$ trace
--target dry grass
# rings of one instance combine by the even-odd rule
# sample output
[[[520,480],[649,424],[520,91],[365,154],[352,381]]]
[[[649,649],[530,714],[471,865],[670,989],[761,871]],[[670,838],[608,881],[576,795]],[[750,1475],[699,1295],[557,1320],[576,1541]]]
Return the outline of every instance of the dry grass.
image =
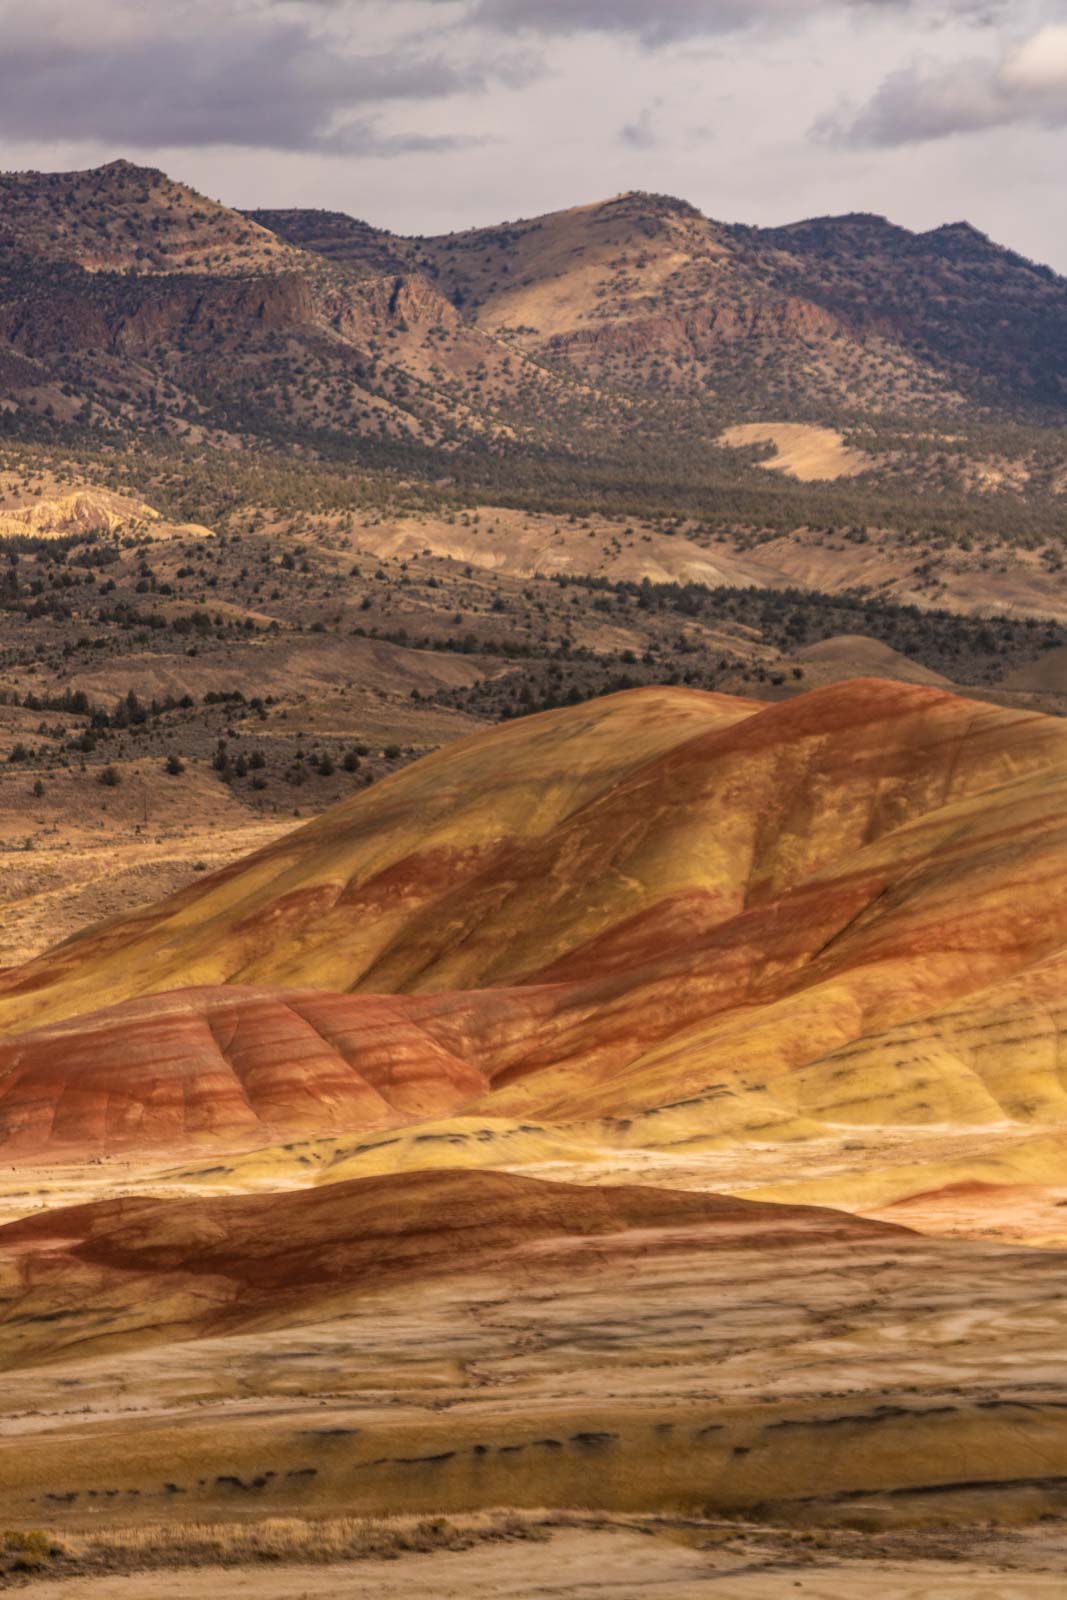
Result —
[[[454,1519],[441,1516],[377,1519],[349,1517],[319,1520],[275,1518],[243,1523],[183,1523],[155,1526],[131,1525],[81,1532],[33,1528],[0,1532],[0,1588],[9,1581],[209,1566],[245,1566],[280,1563],[316,1565],[470,1549],[481,1543],[520,1540],[545,1540],[550,1536],[537,1517],[501,1512]]]

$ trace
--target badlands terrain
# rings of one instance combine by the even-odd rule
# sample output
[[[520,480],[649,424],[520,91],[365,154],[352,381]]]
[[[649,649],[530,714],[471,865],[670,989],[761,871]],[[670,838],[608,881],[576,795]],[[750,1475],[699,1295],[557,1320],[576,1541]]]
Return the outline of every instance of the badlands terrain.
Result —
[[[1067,1557],[1067,685],[1065,281],[962,224],[916,234],[864,214],[762,229],[717,222],[670,196],[635,193],[496,228],[406,239],[337,212],[230,209],[151,169],[118,162],[88,172],[0,175],[0,1515],[0,1584],[51,1596],[627,1595],[1032,1600],[1061,1593]]]
[[[102,1573],[156,1572],[144,1594],[200,1593],[249,1560],[280,1563],[259,1593],[340,1594],[360,1566],[375,1593],[497,1592],[584,1595],[614,1571],[619,1593],[775,1595],[796,1584],[831,1597],[898,1577],[902,1594],[1045,1595],[1062,1569],[1067,1467],[1064,1009],[1067,723],[1039,712],[966,700],[933,685],[858,678],[773,703],[677,687],[630,690],[466,735],[162,900],[92,926],[0,978],[0,1360],[7,1375],[0,1467],[8,1571],[97,1595]],[[626,1585],[637,1545],[645,1577]]]

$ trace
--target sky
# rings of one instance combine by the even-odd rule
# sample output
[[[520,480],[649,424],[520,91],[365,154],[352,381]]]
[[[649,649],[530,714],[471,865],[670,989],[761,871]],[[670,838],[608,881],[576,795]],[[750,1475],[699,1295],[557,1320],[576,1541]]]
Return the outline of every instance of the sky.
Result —
[[[1001,242],[1067,272],[1067,0],[31,0],[0,0],[0,169],[78,169],[121,157],[160,168],[216,199],[241,207],[301,205],[342,210],[403,233],[439,232],[530,216],[637,188],[680,196],[719,220],[768,224],[849,211],[877,211],[914,230],[966,219]]]

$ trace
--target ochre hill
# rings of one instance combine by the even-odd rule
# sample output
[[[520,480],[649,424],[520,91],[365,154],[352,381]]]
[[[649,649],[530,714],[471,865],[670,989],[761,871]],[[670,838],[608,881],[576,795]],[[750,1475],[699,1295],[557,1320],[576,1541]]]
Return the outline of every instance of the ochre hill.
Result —
[[[341,805],[264,851],[168,900],[101,926],[0,980],[0,1026],[33,1025],[158,990],[221,982],[288,983],[284,970],[305,972],[291,984],[327,989],[415,987],[381,980],[376,969],[391,946],[405,942],[420,910],[445,914],[450,895],[475,886],[488,873],[507,878],[523,868],[514,852],[552,839],[627,776],[687,740],[746,719],[757,707],[730,697],[663,689],[632,694],[518,722],[457,742]],[[442,958],[456,944],[458,929],[441,920],[438,952]],[[582,897],[580,863],[576,863],[568,893]],[[533,928],[536,966],[547,958]]]
[[[837,1213],[650,1188],[587,1188],[489,1173],[428,1172],[297,1193],[173,1201],[141,1196],[37,1215],[0,1230],[0,1357],[17,1410],[0,1436],[0,1494],[9,1526],[93,1528],[109,1514],[125,1524],[407,1510],[437,1514],[495,1505],[745,1514],[806,1522],[863,1515],[864,1522],[1038,1517],[1062,1512],[1067,1452],[1062,1365],[1064,1255],[939,1241]]]
[[[468,1103],[489,1086],[480,1073],[439,1046],[405,1017],[401,1004],[385,998],[218,988],[137,1001],[0,1043],[0,1143],[13,1154],[39,1152],[99,1153],[130,1147],[179,1151],[189,1140],[211,1140],[231,1148],[311,1129],[383,1128],[438,1115]]]
[[[857,681],[768,708],[678,690],[639,691],[477,735],[418,764],[195,889],[81,936],[3,980],[7,1027],[69,1018],[9,1041],[0,1104],[11,1148],[62,1148],[83,1102],[105,1147],[211,1133],[200,1107],[215,1084],[220,1128],[357,1130],[474,1105],[482,1115],[596,1125],[598,1139],[637,1146],[811,1136],[844,1126],[1060,1129],[1067,1107],[1059,1063],[1062,1013],[1056,1001],[1067,955],[1067,729],[1055,719],[974,705],[927,686]],[[264,992],[199,992],[80,1017],[101,1002],[190,985],[255,985]],[[151,1046],[155,1015],[169,1020],[167,1069],[153,1076]],[[293,1041],[276,1045],[262,1019],[275,1007]],[[317,1000],[268,993],[274,987],[336,991]],[[253,1086],[252,1105],[235,1110],[238,1085]],[[397,1098],[400,1075],[426,1098]]]
[[[70,1345],[138,1334],[153,1341],[181,1332],[222,1335],[252,1324],[282,1326],[305,1318],[314,1304],[435,1276],[477,1270],[537,1241],[596,1238],[643,1228],[662,1231],[661,1248],[670,1248],[670,1230],[709,1229],[708,1246],[724,1239],[752,1250],[786,1246],[799,1226],[809,1242],[908,1234],[901,1227],[858,1220],[830,1210],[773,1206],[726,1197],[640,1187],[582,1188],[493,1172],[455,1173],[432,1171],[357,1181],[277,1195],[180,1200],[147,1198],[123,1199],[40,1213],[0,1229],[0,1282],[5,1300],[0,1322],[0,1366],[19,1366]],[[158,1309],[146,1333],[142,1317],[115,1315],[117,1296],[133,1308],[150,1295]]]

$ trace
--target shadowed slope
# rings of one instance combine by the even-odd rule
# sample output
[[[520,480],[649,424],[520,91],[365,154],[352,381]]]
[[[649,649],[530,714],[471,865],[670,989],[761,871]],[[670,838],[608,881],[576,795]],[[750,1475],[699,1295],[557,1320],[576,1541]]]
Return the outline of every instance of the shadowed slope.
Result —
[[[0,1495],[9,1519],[92,1521],[101,1512],[141,1521],[335,1511],[448,1511],[494,1505],[773,1511],[803,1520],[855,1511],[859,1496],[892,1497],[889,1516],[927,1518],[960,1500],[966,1518],[1053,1512],[1063,1505],[1067,1447],[1060,1348],[1064,1325],[1063,1256],[940,1242],[836,1213],[648,1189],[590,1189],[492,1174],[429,1172],[293,1194],[194,1201],[125,1200],[34,1217],[0,1230],[0,1355],[23,1413],[0,1435]]]
[[[590,1239],[644,1229],[660,1231],[659,1249],[670,1248],[670,1229],[707,1229],[706,1246],[766,1250],[784,1247],[799,1227],[808,1241],[909,1235],[905,1229],[814,1209],[772,1206],[721,1196],[631,1187],[583,1188],[498,1173],[429,1171],[361,1180],[287,1194],[182,1200],[122,1199],[38,1214],[0,1229],[0,1268],[4,1308],[0,1316],[0,1363],[15,1367],[70,1344],[224,1333],[250,1326],[285,1326],[332,1300],[441,1275],[467,1272],[505,1261],[512,1252],[540,1241]]]

